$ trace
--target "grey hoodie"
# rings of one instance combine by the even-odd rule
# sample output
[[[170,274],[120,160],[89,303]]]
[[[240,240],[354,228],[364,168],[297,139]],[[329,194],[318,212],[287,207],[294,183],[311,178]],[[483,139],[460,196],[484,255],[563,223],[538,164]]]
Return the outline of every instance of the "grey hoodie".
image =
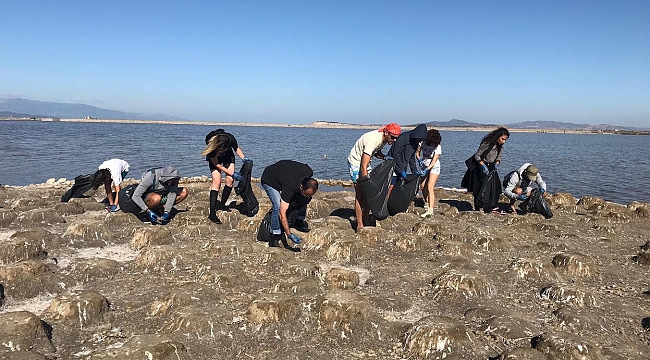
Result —
[[[143,198],[146,193],[155,192],[164,196],[167,195],[167,201],[164,206],[164,211],[169,212],[172,210],[178,190],[178,185],[167,186],[163,183],[171,179],[180,179],[180,173],[174,168],[170,166],[160,168],[155,168],[143,173],[141,182],[140,182],[133,194],[132,199],[143,211],[149,210]]]

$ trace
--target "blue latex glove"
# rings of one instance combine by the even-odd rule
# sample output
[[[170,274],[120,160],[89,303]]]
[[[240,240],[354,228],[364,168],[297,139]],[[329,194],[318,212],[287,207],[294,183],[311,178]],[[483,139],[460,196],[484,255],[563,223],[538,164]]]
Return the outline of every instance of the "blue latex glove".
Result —
[[[483,173],[483,174],[487,175],[489,174],[489,170],[487,166],[484,163],[482,166],[481,164],[481,169]]]
[[[159,218],[159,217],[157,214],[150,210],[147,210],[147,216],[150,222],[153,223],[157,223]]]
[[[118,211],[118,206],[116,205],[111,205],[106,208],[106,210],[109,212],[114,212]]]
[[[168,212],[164,212],[162,216],[160,218],[160,220],[159,220],[162,225],[166,225],[170,220],[170,213]]]
[[[243,157],[243,162],[251,162],[253,161],[248,158],[246,156],[244,159]]]
[[[425,167],[424,163],[422,159],[417,159],[418,164],[421,169],[423,169]]]
[[[294,234],[291,234],[287,237],[290,237],[288,238],[294,242],[294,243],[299,244],[301,243],[301,238],[298,236]]]
[[[407,175],[406,171],[403,171],[398,175],[402,178],[406,178],[407,176]]]
[[[238,172],[234,172],[232,176],[233,179],[237,181],[242,181],[243,179],[243,178]]]
[[[498,170],[499,166],[499,164],[498,163],[494,163],[494,170]]]
[[[528,199],[528,196],[524,194],[521,194],[517,196],[517,199],[521,201],[524,201]]]
[[[546,189],[542,188],[540,188],[540,191],[543,195],[546,191]]]

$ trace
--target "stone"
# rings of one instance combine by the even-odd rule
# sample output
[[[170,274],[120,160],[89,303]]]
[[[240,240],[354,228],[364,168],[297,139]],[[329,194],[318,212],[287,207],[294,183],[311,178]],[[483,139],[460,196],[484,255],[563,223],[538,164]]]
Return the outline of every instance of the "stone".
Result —
[[[14,239],[10,238],[9,241],[0,241],[0,265],[6,265],[26,260],[40,259],[46,257],[46,252],[44,251],[42,243],[37,241],[27,241]]]
[[[369,315],[370,306],[365,299],[355,293],[344,291],[336,291],[326,294],[319,302],[318,309],[320,325],[324,330],[337,332],[350,333],[352,329],[353,324],[365,321]]]
[[[302,251],[317,251],[322,249],[326,249],[335,241],[341,239],[345,232],[341,230],[324,227],[313,229],[302,238]]]
[[[534,338],[531,343],[533,348],[545,354],[550,358],[557,359],[569,359],[592,360],[604,360],[597,346],[590,341],[570,333],[559,332],[553,333],[545,333]]]
[[[51,333],[51,327],[35,315],[27,311],[19,311],[15,312],[0,312],[0,343],[4,349],[11,351],[34,351],[46,353],[51,353],[55,351],[49,337]]]
[[[359,242],[355,240],[350,241],[336,241],[330,245],[327,251],[326,256],[328,260],[337,262],[342,263],[349,263],[352,257],[353,249],[355,250],[359,248]]]
[[[49,306],[43,314],[44,318],[53,323],[57,323],[76,328],[83,329],[93,325],[99,325],[104,323],[108,320],[109,312],[109,304],[107,299],[99,293],[94,291],[72,291],[67,294],[58,296],[52,300]]]
[[[546,197],[546,199],[549,205],[558,206],[572,206],[576,205],[577,201],[570,193],[562,192],[554,193],[553,195]]]
[[[363,227],[357,231],[357,238],[363,242],[369,244],[377,243],[382,241],[388,238],[388,232],[380,227]]]
[[[81,222],[70,224],[63,235],[64,238],[68,241],[68,245],[74,248],[93,247],[101,247],[109,245],[109,241],[113,240],[114,236],[105,223],[101,222]]]
[[[420,250],[427,248],[431,245],[431,241],[429,237],[423,235],[419,235],[411,233],[404,233],[396,237],[393,241],[395,248],[405,252],[408,252]]]
[[[603,199],[590,196],[584,196],[580,198],[580,199],[577,204],[579,208],[580,207],[581,207],[586,210],[598,210],[603,209],[606,207],[606,203]]]
[[[261,221],[261,219],[251,218],[243,218],[238,221],[236,229],[239,232],[253,234],[257,234]],[[217,226],[216,224],[215,227]]]
[[[46,356],[36,352],[28,351],[16,351],[14,352],[10,351],[0,350],[0,359],[5,360],[48,360]]]
[[[650,266],[650,252],[644,251],[640,251],[636,256],[632,257],[632,260],[637,263],[644,266]]]
[[[50,270],[49,267],[39,260],[28,260],[9,265],[0,267],[0,283],[4,285],[4,289],[6,296],[16,299],[25,299],[34,297],[40,294],[55,293],[59,292],[59,277]]]
[[[323,218],[329,216],[332,211],[332,209],[327,201],[318,199],[312,199],[312,201],[308,204],[307,209],[307,219],[316,218]]]
[[[190,360],[187,350],[183,344],[175,341],[167,335],[135,335],[127,341],[123,343],[118,343],[117,346],[110,346],[96,353],[92,354],[91,358],[94,360],[140,360],[144,359],[149,360]]]
[[[248,308],[246,315],[247,319],[252,322],[258,324],[266,324],[280,322],[291,322],[297,320],[301,313],[299,302],[294,297],[281,294],[273,294],[271,295],[264,295],[253,301]]]
[[[65,203],[60,203],[54,206],[54,208],[59,214],[64,216],[81,214],[85,212],[84,206],[81,204],[77,202],[67,202]]]
[[[122,266],[116,260],[101,258],[97,258],[93,259],[79,259],[71,265],[72,271],[70,272],[77,274],[81,279],[81,281],[85,283],[92,282],[99,280],[110,279],[120,272]]]
[[[480,347],[475,345],[476,341],[474,335],[461,323],[449,317],[443,316],[429,316],[420,319],[409,328],[404,335],[403,340],[404,351],[410,355],[422,359],[430,359],[434,360],[449,359],[451,355],[470,359],[487,358],[475,352],[475,349]]]
[[[594,333],[602,328],[602,325],[597,315],[590,313],[585,309],[570,307],[562,307],[552,312],[560,322],[561,326],[569,329],[573,331],[578,330],[583,331],[587,331],[590,333]]]
[[[351,224],[349,220],[336,216],[327,216],[323,221],[319,223],[319,227],[324,227],[332,229],[343,230],[347,230],[351,229]]]
[[[499,357],[498,360],[548,360],[545,354],[534,349],[529,347],[519,347],[521,348],[516,348],[504,351]]]
[[[115,212],[113,213],[108,213],[105,218],[104,222],[108,228],[113,228],[120,227],[128,225],[141,225],[144,223],[137,218],[134,214],[121,212]],[[103,209],[104,204],[101,204]],[[86,208],[87,211],[91,211],[90,210]],[[84,208],[85,206],[88,204],[84,204]]]
[[[16,211],[7,209],[0,209],[0,227],[5,227],[11,224],[13,221],[18,215]]]
[[[54,235],[48,231],[42,228],[31,228],[33,229],[19,230],[12,234],[10,238],[11,240],[20,242],[39,243],[41,247],[45,250],[49,249],[53,249],[59,247]]]
[[[145,272],[165,272],[178,271],[181,266],[183,257],[177,249],[176,247],[169,245],[164,245],[160,246],[156,246],[143,249],[134,261],[135,267],[144,271]]]
[[[171,230],[165,227],[153,226],[155,227],[145,227],[136,229],[132,238],[128,246],[133,250],[137,250],[154,245],[171,245],[173,241]]]
[[[506,252],[510,251],[514,248],[511,243],[499,237],[485,236],[478,236],[480,237],[475,237],[470,240],[475,245],[480,249],[490,252]]]
[[[569,275],[577,277],[589,277],[596,273],[597,273],[595,261],[590,257],[580,253],[561,253],[554,256],[552,262],[555,267],[563,270]]]
[[[540,292],[540,297],[545,300],[553,301],[557,303],[565,304],[580,307],[597,307],[597,301],[594,295],[588,291],[577,287],[558,283],[557,283],[544,287]]]
[[[358,273],[352,270],[340,268],[332,268],[324,275],[324,282],[329,286],[338,289],[345,289],[350,290],[354,289],[359,285],[360,281]]]
[[[535,283],[544,282],[555,282],[559,280],[559,276],[556,271],[552,263],[548,261],[544,261],[536,259],[516,258],[509,264],[508,273],[515,284],[523,280],[524,281]]]
[[[432,290],[434,298],[444,295],[462,296],[465,298],[470,298],[488,296],[492,294],[493,290],[491,286],[484,277],[476,272],[462,269],[451,269],[436,276],[432,281],[433,286]]]
[[[49,204],[47,200],[40,197],[30,197],[28,198],[20,198],[15,200],[12,204],[12,208],[35,207],[45,207]]]
[[[458,241],[453,241],[449,240],[447,241],[442,241],[437,244],[436,250],[439,254],[449,256],[459,256],[464,257],[469,259],[473,259],[477,257],[477,249],[470,244],[464,242]]]
[[[218,306],[207,306],[204,304],[195,304],[190,306],[186,306],[176,310],[165,322],[162,328],[162,332],[171,333],[179,332],[183,334],[190,334],[194,337],[199,339],[221,337],[219,326],[223,326],[232,319],[232,313],[226,308]]]
[[[36,209],[34,210],[26,211],[19,214],[14,220],[12,224],[19,226],[42,224],[58,224],[66,222],[64,218],[53,209]]]

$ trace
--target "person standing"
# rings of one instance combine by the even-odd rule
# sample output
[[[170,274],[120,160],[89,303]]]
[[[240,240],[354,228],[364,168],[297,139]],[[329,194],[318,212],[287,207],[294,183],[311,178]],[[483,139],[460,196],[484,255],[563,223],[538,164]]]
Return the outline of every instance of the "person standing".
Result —
[[[434,214],[435,198],[434,187],[441,173],[440,157],[442,153],[441,146],[441,136],[437,129],[432,129],[427,132],[427,139],[421,143],[416,153],[416,156],[422,164],[422,168],[419,174],[425,177],[425,181],[421,184],[421,188],[427,209],[420,217],[424,218]]]
[[[546,197],[546,184],[538,170],[537,166],[530,163],[525,163],[517,170],[511,172],[504,177],[503,185],[504,187],[504,193],[510,200],[510,212],[515,212],[514,205],[517,200],[523,201],[527,201],[533,189],[538,188],[541,193]]]
[[[216,212],[218,210],[230,211],[226,203],[232,191],[234,180],[241,181],[242,177],[239,173],[235,171],[235,153],[244,161],[251,161],[245,157],[235,137],[231,134],[226,132],[222,129],[218,129],[209,133],[205,138],[206,147],[202,153],[209,165],[211,177],[210,205],[208,218],[215,224],[222,224],[221,220],[217,217]],[[221,186],[222,177],[222,173],[226,174],[223,192],[221,198],[221,202],[218,201],[218,193]]]
[[[415,173],[418,169],[414,156],[421,142],[427,138],[427,130],[426,125],[420,124],[410,131],[402,132],[392,145],[387,154],[387,155],[395,159],[393,183],[394,184],[397,177],[404,178],[407,176],[407,170],[411,169],[411,173]]]
[[[462,181],[461,186],[471,191],[474,197],[474,206],[475,210],[479,210],[478,197],[482,185],[492,170],[497,170],[501,161],[503,147],[510,135],[509,131],[504,127],[499,127],[483,137],[477,150],[473,156],[466,162],[468,169],[465,174]],[[486,204],[483,208],[484,212],[502,213],[494,200],[490,204]],[[498,200],[498,196],[492,196],[491,198]],[[501,186],[499,182],[499,191]]]
[[[393,144],[400,135],[401,131],[401,126],[395,123],[391,123],[381,128],[365,133],[357,140],[352,148],[348,157],[348,165],[352,182],[353,182],[355,190],[355,213],[357,221],[357,231],[362,228],[369,222],[369,216],[370,210],[364,205],[364,197],[359,182],[366,180],[371,169],[370,164],[373,156],[383,160],[387,157],[381,151],[386,144]]]
[[[92,180],[92,189],[97,190],[100,186],[104,186],[109,204],[106,209],[110,212],[114,212],[118,210],[119,206],[119,194],[121,190],[121,183],[130,170],[130,166],[126,161],[119,159],[110,159],[102,163],[94,174]],[[112,185],[115,189],[115,198],[113,195]]]
[[[266,192],[272,204],[271,215],[271,230],[272,236],[268,246],[279,247],[278,241],[283,240],[282,232],[296,244],[301,244],[301,238],[291,232],[291,225],[298,231],[306,232],[310,230],[305,220],[307,207],[313,196],[317,191],[319,185],[317,180],[313,178],[313,171],[308,165],[291,160],[281,160],[264,168],[261,178],[261,185]],[[288,210],[296,208],[297,214],[294,222],[290,224]]]

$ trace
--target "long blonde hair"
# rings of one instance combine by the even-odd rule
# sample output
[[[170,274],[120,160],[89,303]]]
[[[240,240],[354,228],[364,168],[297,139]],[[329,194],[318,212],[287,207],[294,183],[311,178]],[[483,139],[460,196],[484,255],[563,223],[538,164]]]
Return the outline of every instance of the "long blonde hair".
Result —
[[[218,156],[228,150],[229,144],[229,137],[224,134],[219,134],[210,138],[210,139],[206,147],[202,153],[202,156],[206,156],[216,150],[217,150],[215,155]]]

